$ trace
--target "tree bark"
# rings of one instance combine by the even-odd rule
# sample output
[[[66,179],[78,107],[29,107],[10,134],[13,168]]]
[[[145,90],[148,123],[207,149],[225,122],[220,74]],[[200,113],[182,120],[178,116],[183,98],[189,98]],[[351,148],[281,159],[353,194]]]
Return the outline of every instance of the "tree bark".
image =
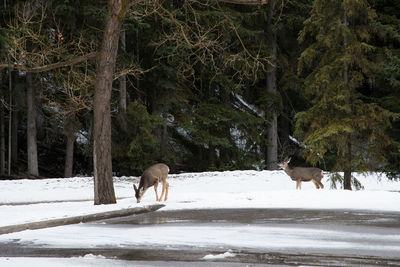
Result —
[[[23,91],[25,86],[26,86],[25,83],[19,83],[17,78],[16,80],[12,90],[13,99],[12,104],[13,102],[12,113],[12,131],[11,142],[12,140],[11,149],[11,164],[14,169],[18,172],[18,165],[19,147],[18,132],[20,120],[20,111],[24,105],[23,101],[24,97]]]
[[[8,171],[8,175],[11,175],[11,164],[12,144],[12,133],[13,107],[13,101],[12,82],[12,73],[9,69],[9,77],[10,75],[9,82],[10,80],[9,87],[9,104],[10,102],[9,114],[8,123],[9,121],[8,128]]]
[[[122,25],[122,20],[125,14],[126,2],[121,0],[108,0],[108,15],[103,36],[102,46],[98,60],[97,69],[97,78],[95,86],[94,107],[94,129],[93,127],[94,141],[93,157],[94,163],[94,205],[105,204],[111,204],[116,203],[115,193],[113,184],[112,173],[111,140],[111,102],[110,104],[111,97],[112,85],[118,48],[119,33]]]
[[[139,62],[140,62],[140,53],[139,46],[140,48],[139,37],[139,29],[136,29],[136,61]],[[138,77],[136,80],[136,85],[138,91],[140,88],[140,80]]]
[[[33,78],[30,72],[26,73],[27,85],[27,142],[28,166],[28,175],[39,176],[38,166],[37,147],[37,133],[36,118],[36,114],[35,87],[33,83]]]
[[[65,163],[64,176],[65,178],[72,177],[73,172],[73,168],[74,150],[74,146],[76,138],[74,134],[68,134],[67,137],[67,143],[66,150]]]
[[[18,131],[19,117],[18,104],[15,97],[14,98],[14,106],[12,114],[12,146],[11,144],[12,150],[11,159],[12,165],[15,167],[17,165],[18,159]]]
[[[267,30],[266,32],[267,46],[271,54],[270,61],[271,63],[267,72],[266,77],[266,90],[269,95],[277,95],[276,76],[277,46],[276,33],[273,27],[273,17],[275,14],[275,10],[276,0],[270,0],[268,4],[269,4],[269,8],[267,20]],[[267,137],[266,160],[266,166],[268,170],[273,170],[277,169],[278,153],[277,115],[276,104],[274,100],[274,104],[269,112],[271,113],[270,126],[267,131]]]
[[[126,115],[127,105],[127,101],[126,80],[126,75],[124,75],[119,78],[119,86],[120,92],[119,90],[120,98],[120,113],[119,113],[121,125],[122,129],[125,130],[127,129]],[[120,36],[121,50],[126,53],[126,37],[125,30],[121,30]]]
[[[345,158],[346,156],[346,164],[344,172],[344,184],[343,188],[346,190],[352,190],[351,184],[352,176],[351,163],[352,159],[351,148],[351,141],[349,137],[349,140],[347,144],[347,152]]]
[[[5,145],[5,127],[4,112],[4,108],[3,104],[1,104],[0,111],[0,132],[1,136],[0,145],[0,172],[1,174],[5,174],[5,157],[6,152]]]
[[[124,75],[119,78],[120,86],[120,106],[122,113],[125,113],[127,108],[127,104],[126,85],[126,75]],[[125,30],[122,30],[120,34],[121,51],[126,52],[126,35]]]

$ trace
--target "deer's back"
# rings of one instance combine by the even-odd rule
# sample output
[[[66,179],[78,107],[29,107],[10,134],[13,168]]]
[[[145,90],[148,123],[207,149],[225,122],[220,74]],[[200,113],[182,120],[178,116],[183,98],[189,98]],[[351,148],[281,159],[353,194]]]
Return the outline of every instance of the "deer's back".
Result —
[[[146,178],[148,180],[152,180],[165,179],[168,175],[169,171],[169,167],[165,164],[161,163],[159,163],[151,166],[143,172],[142,177],[142,178]]]

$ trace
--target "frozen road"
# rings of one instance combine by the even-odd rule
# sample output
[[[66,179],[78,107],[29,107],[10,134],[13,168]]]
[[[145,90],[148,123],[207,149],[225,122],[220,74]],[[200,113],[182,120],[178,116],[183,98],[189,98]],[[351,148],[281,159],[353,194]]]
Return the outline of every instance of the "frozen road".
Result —
[[[280,209],[218,209],[216,210],[201,210],[159,211],[135,216],[90,223],[23,232],[0,236],[0,257],[27,256],[32,257],[76,257],[91,254],[109,258],[134,261],[135,265],[158,266],[175,266],[190,262],[191,266],[220,265],[223,261],[240,266],[263,264],[269,264],[279,266],[352,266],[356,265],[373,266],[400,266],[400,213],[361,211]]]

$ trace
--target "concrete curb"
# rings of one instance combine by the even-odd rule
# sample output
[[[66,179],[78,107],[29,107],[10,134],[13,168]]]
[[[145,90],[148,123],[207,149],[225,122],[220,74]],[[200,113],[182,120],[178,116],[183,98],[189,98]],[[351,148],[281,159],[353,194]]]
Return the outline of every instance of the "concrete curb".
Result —
[[[155,211],[165,206],[166,205],[160,204],[141,207],[139,207],[112,211],[97,213],[79,216],[57,219],[22,224],[7,226],[0,227],[0,235],[5,234],[27,230],[31,230],[40,229],[59,226],[73,224],[89,222],[119,217],[123,217]]]

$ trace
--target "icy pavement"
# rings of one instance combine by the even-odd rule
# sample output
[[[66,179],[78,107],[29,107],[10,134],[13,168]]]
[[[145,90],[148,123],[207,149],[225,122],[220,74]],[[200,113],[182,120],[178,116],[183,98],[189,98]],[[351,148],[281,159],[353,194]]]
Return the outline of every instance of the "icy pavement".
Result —
[[[0,236],[0,255],[7,256],[15,255],[37,257],[44,255],[55,257],[83,258],[87,255],[95,255],[100,261],[104,259],[129,260],[136,266],[136,261],[147,261],[150,267],[155,262],[197,262],[201,263],[240,262],[248,264],[261,264],[321,266],[352,266],[356,265],[371,266],[400,265],[400,259],[400,218],[399,213],[347,211],[339,210],[260,209],[216,209],[214,210],[194,210],[160,211],[133,216],[113,219],[86,224],[72,225],[32,231],[27,231]]]

